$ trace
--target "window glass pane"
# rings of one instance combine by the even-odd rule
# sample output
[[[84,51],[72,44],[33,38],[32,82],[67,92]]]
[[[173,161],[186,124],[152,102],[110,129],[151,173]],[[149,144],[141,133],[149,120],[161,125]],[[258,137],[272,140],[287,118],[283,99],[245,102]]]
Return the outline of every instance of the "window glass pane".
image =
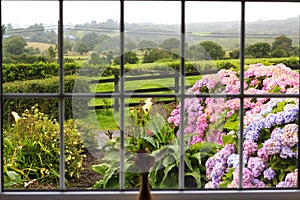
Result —
[[[77,84],[77,85],[73,92],[79,93],[96,92],[117,92],[119,65],[114,65],[113,61],[118,59],[120,52],[119,16],[120,10],[120,3],[116,1],[107,2],[103,1],[86,1],[82,2],[76,1],[66,1],[64,4],[64,45],[63,49],[64,57],[64,68],[66,76],[64,80],[68,80],[70,76],[75,76],[78,81],[86,80],[89,85],[91,90],[82,89],[82,84]],[[72,92],[72,88],[65,84],[65,92]],[[101,82],[100,79],[108,79],[107,82]]]
[[[125,2],[124,20],[125,22],[124,58],[125,57],[125,78],[137,77],[136,76],[140,77],[140,81],[134,83],[126,81],[125,86],[126,92],[132,92],[133,89],[138,93],[147,93],[154,91],[157,93],[171,93],[178,92],[179,87],[174,77],[177,78],[180,67],[180,12],[180,2],[167,1],[150,2],[146,1],[138,1],[130,2]],[[161,75],[160,79],[153,80],[152,77]]]
[[[299,107],[299,99],[293,98],[247,98],[244,102],[245,115],[244,118],[244,140],[243,145],[244,149],[243,154],[244,159],[243,180],[243,188],[298,188],[298,171],[297,167],[298,151]]]
[[[77,189],[83,190],[91,188],[91,189],[100,190],[119,189],[119,180],[120,144],[118,139],[120,134],[119,127],[119,107],[116,109],[112,107],[114,99],[106,98],[96,98],[91,100],[82,98],[73,98],[65,104],[73,108],[72,112],[73,118],[66,121],[65,124],[65,153],[66,177],[68,181],[67,188],[72,190]],[[92,106],[88,105],[88,101],[93,102],[95,101],[99,102],[99,106]],[[68,107],[66,107],[66,118],[68,111]]]
[[[255,76],[253,82],[248,84],[245,88],[248,93],[257,93],[258,91],[252,88],[259,89],[263,93],[274,93],[278,92],[287,93],[293,93],[294,88],[299,88],[299,50],[300,26],[299,28],[300,20],[300,3],[255,3],[246,3],[246,29],[245,52],[245,64],[247,64],[246,69],[249,68],[248,72],[245,73],[247,79],[251,76]],[[262,63],[257,65],[252,65],[250,64]],[[259,81],[261,85],[256,87]],[[265,70],[268,72],[263,72]]]
[[[3,83],[13,83],[22,87],[18,90],[6,90],[3,92],[16,93],[28,92],[31,93],[45,93],[58,92],[58,84],[52,84],[48,85],[49,81],[58,83],[57,41],[58,2],[8,1],[1,2],[2,6],[1,15],[4,28],[3,45],[3,53],[2,57],[3,67]]]
[[[238,164],[233,165],[231,160],[234,156],[234,162],[238,163],[239,157],[238,147],[239,109],[239,99],[213,98],[187,98],[184,102],[184,112],[185,120],[184,120],[185,149],[184,159],[185,165],[185,187],[188,189],[212,189],[227,188],[232,181],[232,173]],[[168,121],[175,126],[179,128],[179,121],[181,113],[180,109],[178,106],[177,109],[173,110]]]
[[[59,186],[59,128],[57,112],[58,114],[58,102],[53,99],[4,99],[4,105],[5,109],[3,115],[3,151],[3,178],[4,190],[57,190]]]
[[[192,2],[186,1],[186,26],[185,67],[185,72],[188,73],[186,79],[186,84],[190,87],[205,74],[215,74],[222,69],[230,69],[238,75],[239,73],[239,64],[240,28],[240,3],[236,2]],[[200,92],[203,93],[228,93],[228,88],[224,88],[225,82],[228,78],[223,79],[224,72],[219,72],[217,76],[208,79],[214,79],[213,84],[206,89]],[[230,93],[239,93],[239,77],[235,77],[236,80],[232,80],[232,86],[238,88]]]
[[[174,189],[178,188],[178,165],[180,156],[179,149],[179,141],[176,136],[175,127],[170,125],[167,121],[171,111],[176,107],[176,100],[168,98],[131,98],[126,100],[125,123],[125,185],[126,189],[137,189],[142,186],[140,180],[142,176],[148,177],[152,189]]]

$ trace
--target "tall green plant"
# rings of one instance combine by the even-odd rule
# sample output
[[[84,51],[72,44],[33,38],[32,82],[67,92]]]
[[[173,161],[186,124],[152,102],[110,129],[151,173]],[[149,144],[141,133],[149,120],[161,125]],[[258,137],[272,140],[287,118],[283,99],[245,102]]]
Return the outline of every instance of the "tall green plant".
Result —
[[[4,130],[4,141],[3,139],[4,150],[3,154],[4,158],[4,166],[3,171],[5,188],[20,187],[22,188],[27,183],[34,180],[40,183],[49,183],[57,185],[59,180],[59,163],[60,153],[59,146],[60,142],[59,131],[60,129],[57,120],[50,118],[45,114],[40,112],[35,105],[31,109],[25,110],[21,116],[14,112],[14,116],[16,121],[12,126]],[[67,121],[64,125],[65,159],[66,169],[65,173],[67,179],[78,178],[82,167],[83,154],[84,148],[82,140],[72,121]]]
[[[180,140],[176,135],[176,130],[167,122],[163,116],[162,107],[156,110],[147,103],[143,102],[138,106],[130,110],[129,124],[125,132],[126,136],[124,140],[125,155],[124,159],[125,179],[125,188],[139,188],[138,170],[135,165],[134,161],[136,153],[145,153],[154,158],[155,162],[149,171],[149,182],[153,188],[178,188],[178,181],[180,156]],[[199,143],[192,145],[185,145],[184,161],[185,167],[186,187],[203,187],[207,181],[205,174],[205,166],[203,165],[210,156],[214,155],[221,146],[214,143]],[[91,166],[91,169],[103,175],[103,178],[94,184],[93,188],[97,189],[101,188],[106,189],[118,188],[119,184],[120,162],[120,138],[109,140],[103,147],[105,154],[101,164]],[[188,144],[188,142],[193,135],[186,135],[184,139],[185,144]]]

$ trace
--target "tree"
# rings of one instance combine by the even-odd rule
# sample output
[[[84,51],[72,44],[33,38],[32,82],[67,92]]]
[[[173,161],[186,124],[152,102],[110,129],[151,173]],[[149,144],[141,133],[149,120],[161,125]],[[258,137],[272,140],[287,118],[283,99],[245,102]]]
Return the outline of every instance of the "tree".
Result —
[[[143,41],[139,42],[138,47],[140,49],[143,51],[145,50],[149,50],[157,47],[158,46],[155,42],[146,40],[141,40]]]
[[[298,56],[300,55],[300,48],[296,46],[294,46],[292,47],[293,55]]]
[[[186,53],[185,58],[188,60],[197,60],[210,59],[210,57],[206,51],[200,44],[200,43],[192,45],[189,48],[187,45],[186,49]]]
[[[48,56],[50,59],[51,60],[55,59],[57,54],[57,49],[55,48],[56,47],[50,46],[47,51],[48,52]]]
[[[131,64],[135,64],[138,63],[138,58],[136,53],[131,51],[127,52],[124,55],[125,59],[125,63]],[[113,61],[115,65],[119,65],[120,63],[120,56],[118,56],[113,60],[115,61]]]
[[[90,58],[89,63],[92,64],[96,65],[97,64],[101,64],[101,56],[100,58],[99,54],[96,53],[92,53]]]
[[[272,51],[276,51],[275,50],[278,52],[277,48],[278,49],[281,49],[285,51],[287,56],[290,56],[292,53],[293,52],[292,47],[292,39],[289,38],[284,35],[277,37],[272,44]]]
[[[180,41],[178,39],[174,38],[170,38],[165,40],[160,44],[160,47],[171,52],[179,54]]]
[[[69,39],[65,39],[63,45],[63,53],[66,54],[70,51],[72,51],[73,45],[73,44]]]
[[[5,34],[6,30],[6,29],[5,25],[3,25],[1,26],[2,30],[2,36]]]
[[[215,60],[223,58],[225,54],[225,52],[222,47],[218,44],[212,41],[203,41],[205,42],[201,42],[200,44],[205,50],[209,55],[211,59]]]
[[[146,51],[143,57],[143,61],[141,62],[146,63],[152,63],[159,60],[163,59],[172,58],[172,53],[167,51],[168,50],[155,48],[153,49],[149,50],[151,51]]]
[[[22,37],[18,36],[14,36],[9,38],[8,38],[4,40],[4,50],[5,52],[10,54],[19,55],[23,53],[25,49],[25,46],[27,46],[27,44],[25,40]]]
[[[89,52],[89,48],[85,43],[81,42],[77,43],[77,44],[75,48],[75,51],[79,53],[80,55],[84,55],[82,54]]]
[[[276,49],[272,51],[271,56],[277,58],[283,57],[287,57],[288,56],[287,52],[283,49],[278,47],[277,49],[276,47]]]
[[[254,57],[255,58],[264,58],[269,57],[271,51],[271,47],[270,44],[269,44],[265,42],[260,42],[256,43],[247,47],[245,50],[245,54],[248,55],[250,55]]]
[[[28,48],[27,49],[26,47],[25,52],[30,55],[40,54],[41,53],[39,48],[35,47],[37,48],[30,47]]]
[[[137,45],[133,42],[127,42],[125,45],[126,52],[127,51],[131,51],[137,48]]]
[[[240,52],[238,48],[237,50],[234,50],[229,53],[230,58],[233,59],[238,59],[239,57]]]
[[[97,36],[97,34],[93,32],[91,32],[86,34],[81,38],[81,42],[85,44],[89,49],[89,51],[92,51],[97,43],[98,43]]]

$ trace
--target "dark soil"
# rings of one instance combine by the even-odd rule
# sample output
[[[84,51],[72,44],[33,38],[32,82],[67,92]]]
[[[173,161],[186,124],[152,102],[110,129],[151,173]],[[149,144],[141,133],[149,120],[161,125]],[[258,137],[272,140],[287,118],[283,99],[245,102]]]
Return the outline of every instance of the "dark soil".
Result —
[[[100,159],[102,156],[100,151],[98,152],[92,152],[86,151],[85,155],[87,156],[83,159],[83,166],[84,170],[81,172],[80,177],[80,178],[73,180],[69,181],[69,186],[67,186],[68,189],[75,190],[83,190],[91,188],[94,184],[102,178],[102,175],[98,173],[91,170],[90,167],[93,165],[100,164]]]
[[[101,152],[99,151],[92,152],[86,151],[85,153],[86,157],[83,160],[83,166],[84,170],[80,173],[80,178],[72,180],[69,180],[67,186],[67,190],[87,190],[92,187],[95,183],[101,179],[102,175],[91,170],[90,168],[91,166],[96,164],[100,164],[100,160],[102,156]],[[58,184],[44,183],[40,183],[37,181],[32,181],[26,188],[26,190],[58,190],[59,188]]]

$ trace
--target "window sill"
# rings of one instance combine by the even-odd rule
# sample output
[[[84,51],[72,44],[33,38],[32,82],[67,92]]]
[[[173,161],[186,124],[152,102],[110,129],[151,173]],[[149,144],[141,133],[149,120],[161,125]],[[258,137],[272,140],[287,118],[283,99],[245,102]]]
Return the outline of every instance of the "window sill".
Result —
[[[179,200],[185,199],[194,200],[206,199],[213,200],[218,200],[220,199],[225,200],[245,200],[249,199],[262,200],[280,200],[284,199],[293,200],[299,200],[300,194],[300,190],[248,190],[240,191],[232,190],[222,191],[217,191],[152,191],[153,200],[168,200],[166,199]],[[88,191],[76,192],[72,191],[60,192],[43,191],[39,192],[38,191],[34,192],[5,192],[0,194],[0,200],[15,200],[19,199],[26,200],[39,200],[41,199],[46,200],[50,199],[61,200],[71,199],[72,200],[99,200],[103,199],[108,200],[115,200],[119,199],[126,200],[131,200],[136,199],[137,192],[114,192],[102,191],[104,192],[96,191]]]

